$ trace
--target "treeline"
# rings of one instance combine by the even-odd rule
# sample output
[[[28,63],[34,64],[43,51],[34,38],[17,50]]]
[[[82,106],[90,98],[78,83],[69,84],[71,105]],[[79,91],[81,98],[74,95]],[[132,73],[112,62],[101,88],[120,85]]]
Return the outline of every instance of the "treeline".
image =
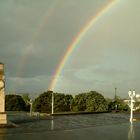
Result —
[[[71,95],[59,93],[53,93],[53,91],[48,91],[39,95],[33,102],[33,106],[32,111],[36,112],[51,113],[52,105],[52,93],[54,97],[54,111],[55,113],[60,112],[76,112],[80,111],[91,112],[95,112],[114,111],[126,111],[129,109],[128,105],[123,102],[124,101],[117,97],[113,98],[115,99],[109,100],[104,98],[103,95],[95,91],[85,92],[87,93],[81,93],[77,95],[74,97]],[[30,106],[31,100],[30,102],[29,94],[22,94],[22,96],[18,95],[6,95],[6,111],[28,111],[30,110]]]

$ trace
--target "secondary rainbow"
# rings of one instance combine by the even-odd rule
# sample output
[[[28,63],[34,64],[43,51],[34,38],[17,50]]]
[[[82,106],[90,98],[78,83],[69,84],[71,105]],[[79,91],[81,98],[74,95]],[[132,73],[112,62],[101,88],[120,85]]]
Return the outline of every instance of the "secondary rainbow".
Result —
[[[76,36],[68,47],[68,48],[65,53],[60,62],[56,71],[54,75],[54,77],[49,87],[49,90],[54,90],[55,87],[60,74],[61,74],[62,70],[64,67],[64,66],[71,54],[78,45],[78,44],[86,34],[93,25],[111,8],[116,4],[117,0],[111,0],[108,4],[103,7],[100,11],[96,13],[97,14],[93,16],[84,26]]]

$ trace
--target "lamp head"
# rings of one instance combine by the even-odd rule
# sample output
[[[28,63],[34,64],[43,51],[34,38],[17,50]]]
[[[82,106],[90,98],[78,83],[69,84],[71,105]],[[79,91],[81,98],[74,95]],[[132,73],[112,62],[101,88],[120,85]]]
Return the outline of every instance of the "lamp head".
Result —
[[[137,95],[136,94],[134,89],[133,92],[133,96]]]
[[[132,91],[130,89],[128,92],[129,97],[130,96],[132,95]]]

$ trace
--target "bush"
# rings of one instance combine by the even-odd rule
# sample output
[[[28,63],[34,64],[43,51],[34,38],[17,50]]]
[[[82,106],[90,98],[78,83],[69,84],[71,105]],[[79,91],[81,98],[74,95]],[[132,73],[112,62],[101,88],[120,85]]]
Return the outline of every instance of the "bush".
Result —
[[[6,101],[5,105],[6,111],[25,111],[26,109],[26,105],[23,99],[20,95],[6,95],[5,100]]]

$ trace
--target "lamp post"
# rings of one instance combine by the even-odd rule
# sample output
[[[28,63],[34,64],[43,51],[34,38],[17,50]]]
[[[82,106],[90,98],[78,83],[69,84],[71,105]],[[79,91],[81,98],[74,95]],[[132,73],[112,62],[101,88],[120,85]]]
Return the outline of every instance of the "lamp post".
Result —
[[[30,106],[30,116],[32,116],[32,108],[33,100],[31,98],[29,102]]]
[[[54,93],[52,91],[52,115],[54,112]]]
[[[130,98],[130,111],[131,109],[130,114],[130,121],[132,124],[133,120],[133,113],[134,101],[135,103],[134,98],[136,95],[134,89],[133,91],[129,90],[128,93],[128,94]]]

